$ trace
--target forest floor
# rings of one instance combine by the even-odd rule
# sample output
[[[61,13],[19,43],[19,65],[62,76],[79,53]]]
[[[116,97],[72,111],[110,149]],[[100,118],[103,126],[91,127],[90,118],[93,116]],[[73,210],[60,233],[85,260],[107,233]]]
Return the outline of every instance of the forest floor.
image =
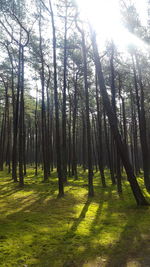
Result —
[[[129,185],[127,181],[123,181],[123,196],[119,198],[115,186],[111,186],[108,178],[106,189],[102,189],[100,182],[99,173],[95,174],[94,179],[95,197],[89,200],[87,196],[87,173],[79,172],[79,179],[75,181],[73,178],[69,178],[65,188],[65,197],[61,199],[57,199],[57,182],[56,173],[54,172],[48,183],[43,183],[41,173],[35,178],[33,169],[28,169],[28,174],[25,180],[25,187],[21,189],[11,181],[11,177],[5,172],[0,172],[0,266],[3,267],[26,267],[30,266],[43,267],[95,267],[99,266],[112,267],[121,267],[125,266],[132,267],[137,266],[150,267],[150,207],[145,207],[141,208],[137,207],[133,198]],[[139,177],[139,181],[142,187],[143,181]],[[144,191],[147,198],[148,194]],[[106,175],[108,176],[107,170]]]

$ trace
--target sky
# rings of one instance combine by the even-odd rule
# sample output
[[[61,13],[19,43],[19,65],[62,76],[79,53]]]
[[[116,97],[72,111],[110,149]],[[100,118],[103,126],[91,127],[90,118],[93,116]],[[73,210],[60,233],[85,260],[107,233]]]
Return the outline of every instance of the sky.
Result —
[[[142,24],[142,25],[146,26],[148,18],[147,5],[148,7],[148,0],[135,0],[135,5],[139,14]]]
[[[99,41],[102,45],[102,47],[104,42],[105,44],[106,39],[110,38],[114,40],[114,41],[118,46],[122,47],[122,49],[128,45],[130,41],[137,44],[142,47],[143,43],[135,37],[130,34],[127,29],[125,29],[121,22],[121,16],[119,4],[119,0],[77,0],[79,8],[83,17],[88,18],[94,29],[96,30]],[[133,0],[131,1],[135,3],[135,6],[139,15],[139,17],[143,26],[147,25],[148,18],[147,5],[147,0]],[[124,2],[126,3],[130,1],[129,0]]]

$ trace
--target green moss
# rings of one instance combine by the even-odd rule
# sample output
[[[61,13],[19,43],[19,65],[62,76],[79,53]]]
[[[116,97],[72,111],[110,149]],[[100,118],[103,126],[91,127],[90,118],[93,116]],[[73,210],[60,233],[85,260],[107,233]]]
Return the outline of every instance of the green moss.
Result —
[[[42,173],[39,172],[38,177],[34,177],[34,170],[30,168],[28,171],[28,175],[25,179],[25,187],[21,190],[17,184],[13,183],[9,175],[4,172],[0,172],[0,266],[25,267],[23,266],[50,267],[98,266],[96,265],[117,267],[124,266],[150,266],[149,252],[150,230],[149,224],[150,218],[150,208],[137,208],[127,180],[123,182],[124,193],[122,197],[119,197],[116,191],[116,187],[112,185],[107,177],[108,188],[104,189],[101,186],[99,173],[95,173],[94,182],[95,194],[94,198],[87,199],[87,174],[80,170],[78,181],[70,177],[65,187],[65,197],[61,199],[57,199],[58,190],[57,189],[57,179],[56,172],[53,172],[51,177],[48,183],[42,183]],[[143,179],[139,177],[139,183],[143,188]],[[149,194],[144,190],[146,197],[149,198]],[[109,176],[108,170],[105,176]]]

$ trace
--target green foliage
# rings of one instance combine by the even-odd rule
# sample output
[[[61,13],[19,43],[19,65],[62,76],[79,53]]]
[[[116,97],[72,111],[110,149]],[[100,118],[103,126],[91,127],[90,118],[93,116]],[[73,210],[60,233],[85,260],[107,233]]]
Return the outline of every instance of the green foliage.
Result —
[[[42,175],[40,172],[38,177],[34,177],[34,169],[28,169],[25,188],[21,189],[11,181],[10,177],[4,171],[0,175],[0,189],[1,193],[0,198],[0,267],[9,266],[17,267],[30,266],[42,267],[51,266],[55,267],[92,266],[97,266],[97,264],[102,264],[99,266],[146,266],[149,256],[149,245],[150,231],[149,226],[150,212],[150,208],[137,208],[129,188],[128,182],[124,181],[124,192],[121,198],[117,195],[116,188],[110,185],[107,189],[102,189],[99,184],[99,173],[95,174],[94,182],[95,190],[95,196],[92,200],[87,198],[87,173],[83,173],[80,169],[79,180],[75,181],[70,177],[65,189],[65,197],[62,199],[57,199],[57,182],[56,173],[54,172],[48,183],[42,183]],[[142,178],[138,181],[143,184]]]

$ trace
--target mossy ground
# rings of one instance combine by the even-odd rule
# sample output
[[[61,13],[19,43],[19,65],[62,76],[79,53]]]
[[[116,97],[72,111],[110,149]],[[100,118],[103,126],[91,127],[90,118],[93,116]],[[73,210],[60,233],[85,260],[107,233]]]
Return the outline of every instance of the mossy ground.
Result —
[[[46,267],[72,267],[89,266],[93,267],[100,266],[114,267],[129,266],[150,266],[150,207],[137,208],[127,180],[123,182],[123,196],[119,197],[116,191],[116,187],[111,185],[108,178],[106,189],[102,189],[100,182],[99,173],[94,174],[94,183],[95,195],[93,199],[88,199],[87,194],[87,173],[79,172],[79,179],[75,181],[73,178],[69,178],[68,182],[65,186],[65,198],[57,199],[57,177],[55,171],[52,175],[48,183],[42,183],[42,172],[35,178],[33,169],[28,169],[28,174],[25,180],[25,187],[21,189],[11,181],[11,177],[4,172],[0,172],[0,266],[27,267],[27,266]],[[142,184],[142,178],[138,180]],[[106,170],[106,175],[109,175]]]

